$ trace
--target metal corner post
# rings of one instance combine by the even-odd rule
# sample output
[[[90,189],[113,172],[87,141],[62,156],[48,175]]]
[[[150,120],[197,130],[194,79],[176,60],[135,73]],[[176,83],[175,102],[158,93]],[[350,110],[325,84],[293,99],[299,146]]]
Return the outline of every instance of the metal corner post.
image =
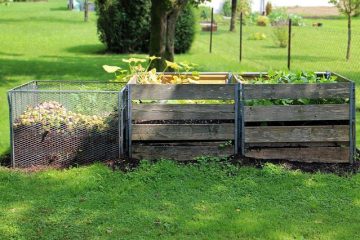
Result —
[[[124,107],[124,97],[123,99],[124,93],[124,87],[118,94],[118,129],[119,147],[119,154],[118,152],[119,158],[123,158],[124,156],[124,145],[123,147],[124,141],[124,135],[123,126],[124,124],[123,122],[124,118],[123,120],[124,113],[123,115]]]
[[[243,91],[243,86],[240,82],[235,85],[235,154],[238,155],[244,156],[244,112]]]
[[[15,162],[14,145],[14,140],[13,136],[14,134],[13,127],[13,123],[12,100],[12,92],[10,91],[7,92],[8,102],[9,110],[9,114],[10,136],[10,145],[11,163],[12,167],[15,167]]]
[[[349,129],[349,136],[350,152],[349,156],[350,158],[349,160],[351,164],[354,162],[356,155],[356,115],[355,96],[355,83],[351,81],[349,85],[350,85],[350,89],[349,110],[350,116]]]
[[[245,112],[244,103],[245,105],[244,98],[244,91],[243,86],[245,86],[241,83],[239,83],[240,89],[240,114],[241,132],[241,138],[240,136],[241,142],[241,155],[244,156],[245,156]]]
[[[128,129],[127,133],[128,149],[127,148],[128,153],[128,157],[131,158],[132,156],[132,115],[132,105],[131,88],[131,84],[128,84],[127,87],[128,92],[127,97],[127,124],[126,128]]]

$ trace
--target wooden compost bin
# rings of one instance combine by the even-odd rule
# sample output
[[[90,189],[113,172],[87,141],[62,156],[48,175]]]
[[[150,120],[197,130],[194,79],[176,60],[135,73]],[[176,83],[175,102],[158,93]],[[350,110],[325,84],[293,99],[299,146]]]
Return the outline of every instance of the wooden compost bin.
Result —
[[[241,131],[242,146],[239,146],[245,156],[258,159],[271,159],[307,162],[342,163],[354,161],[355,151],[355,90],[354,83],[336,74],[330,73],[337,76],[337,83],[309,84],[247,84],[239,80],[243,113]],[[256,106],[246,106],[246,101],[256,99],[343,99],[344,104],[284,105]],[[260,75],[250,73],[241,75],[243,79],[256,77]],[[317,73],[321,75],[326,73]]]
[[[235,93],[233,84],[227,84],[231,78],[231,74],[225,73],[200,73],[199,84],[146,84],[142,85],[131,82],[128,84],[129,114],[130,129],[128,135],[132,137],[128,140],[129,155],[134,158],[141,159],[174,159],[180,161],[191,160],[197,157],[204,156],[220,156],[227,157],[234,154],[234,146],[229,142],[234,140],[235,133],[234,118],[234,99]],[[209,103],[205,102],[200,103],[193,100],[214,100]],[[172,77],[168,73],[167,77]]]

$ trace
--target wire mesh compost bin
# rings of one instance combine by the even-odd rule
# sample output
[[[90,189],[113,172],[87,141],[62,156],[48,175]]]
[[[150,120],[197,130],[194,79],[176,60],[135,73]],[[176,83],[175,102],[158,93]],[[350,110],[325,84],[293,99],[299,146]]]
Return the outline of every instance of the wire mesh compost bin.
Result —
[[[46,81],[33,81],[8,91],[8,97],[10,113],[12,156],[12,167],[26,167],[44,165],[69,166],[68,165],[89,163],[100,160],[109,160],[118,158],[120,154],[121,124],[120,119],[122,111],[118,111],[122,104],[122,95],[123,83],[86,82]]]

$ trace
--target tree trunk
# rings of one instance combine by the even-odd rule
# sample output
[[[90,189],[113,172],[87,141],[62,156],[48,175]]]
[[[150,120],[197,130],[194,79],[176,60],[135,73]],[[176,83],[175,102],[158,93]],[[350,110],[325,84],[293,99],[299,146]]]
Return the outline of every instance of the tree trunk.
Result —
[[[187,4],[188,0],[176,0],[170,8],[168,2],[163,0],[152,0],[151,13],[151,23],[150,44],[150,48],[149,52],[150,56],[154,56],[161,57],[161,59],[153,61],[151,68],[157,68],[157,71],[163,71],[166,66],[165,60],[174,61],[174,52],[175,32],[176,22],[179,14],[186,4]]]
[[[84,21],[87,22],[88,21],[88,17],[89,7],[88,0],[85,0],[84,3]]]
[[[157,68],[157,71],[161,71],[166,67],[165,62],[163,58],[164,57],[165,53],[166,44],[167,22],[167,11],[166,6],[162,2],[164,1],[158,0],[152,0],[151,13],[151,26],[150,41],[150,45],[149,52],[150,56],[154,56],[161,57],[162,59],[157,60],[153,61],[151,68]]]
[[[348,61],[350,58],[351,42],[351,35],[352,29],[351,24],[352,26],[351,21],[351,16],[349,13],[348,18],[348,36],[347,49],[346,60]]]
[[[237,0],[232,0],[232,4],[231,7],[232,5],[231,14],[230,29],[230,31],[234,32],[235,31],[236,21],[236,16],[237,4]]]

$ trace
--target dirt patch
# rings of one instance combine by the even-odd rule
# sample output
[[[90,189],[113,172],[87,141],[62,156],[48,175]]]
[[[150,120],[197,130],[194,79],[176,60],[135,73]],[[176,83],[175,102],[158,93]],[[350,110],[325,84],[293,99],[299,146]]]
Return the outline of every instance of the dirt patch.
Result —
[[[308,18],[319,18],[336,17],[340,15],[340,14],[337,8],[335,7],[288,7],[287,9],[288,13],[292,13],[301,15]]]

